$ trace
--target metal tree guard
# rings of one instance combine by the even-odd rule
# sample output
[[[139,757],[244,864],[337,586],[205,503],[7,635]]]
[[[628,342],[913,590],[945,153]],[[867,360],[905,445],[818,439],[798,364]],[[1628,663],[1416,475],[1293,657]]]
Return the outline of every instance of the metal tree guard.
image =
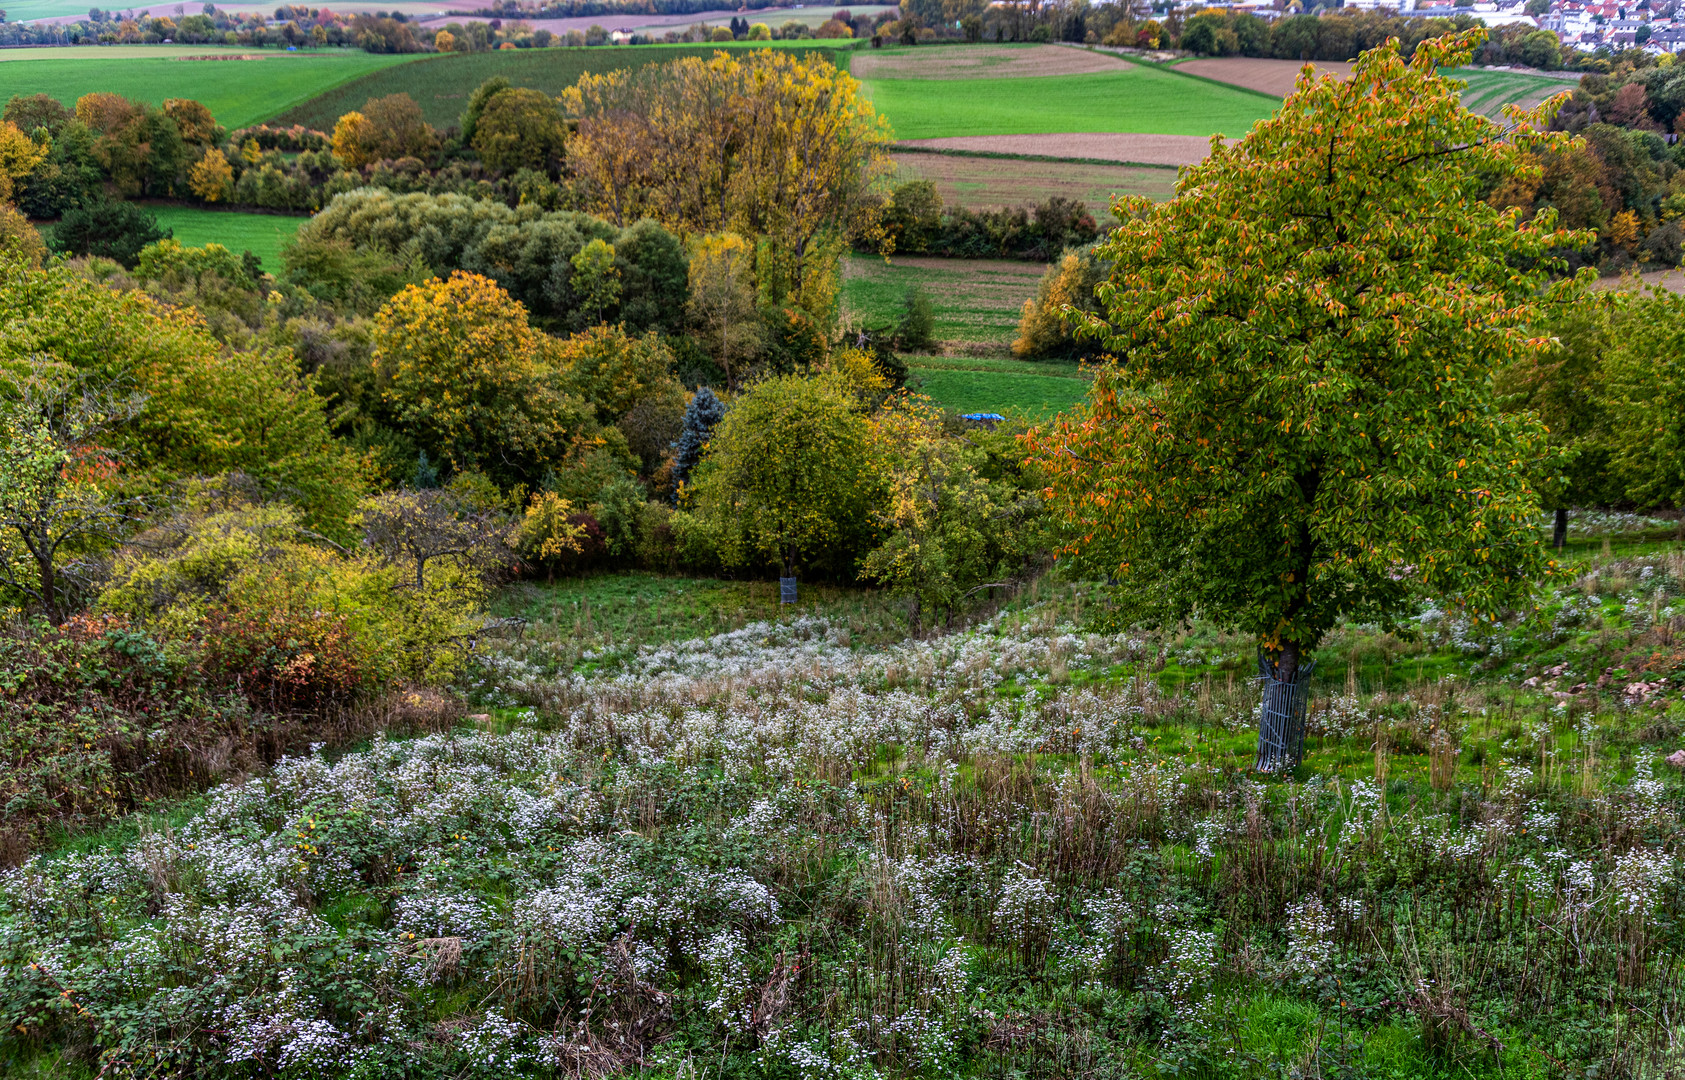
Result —
[[[1255,768],[1262,772],[1291,771],[1302,761],[1308,685],[1316,666],[1314,658],[1301,660],[1290,681],[1280,680],[1277,665],[1260,649],[1259,658],[1259,678],[1262,685],[1262,704],[1258,753]]]

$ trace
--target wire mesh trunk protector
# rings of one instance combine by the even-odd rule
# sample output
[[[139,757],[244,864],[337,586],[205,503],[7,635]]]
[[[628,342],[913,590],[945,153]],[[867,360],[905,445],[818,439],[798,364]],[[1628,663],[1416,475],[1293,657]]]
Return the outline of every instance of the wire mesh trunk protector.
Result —
[[[1260,650],[1259,659],[1259,678],[1262,688],[1259,746],[1255,769],[1264,772],[1291,771],[1302,759],[1308,686],[1316,665],[1314,658],[1302,659],[1290,682],[1279,679],[1277,665]]]
[[[798,587],[796,577],[780,577],[780,604],[796,604]]]

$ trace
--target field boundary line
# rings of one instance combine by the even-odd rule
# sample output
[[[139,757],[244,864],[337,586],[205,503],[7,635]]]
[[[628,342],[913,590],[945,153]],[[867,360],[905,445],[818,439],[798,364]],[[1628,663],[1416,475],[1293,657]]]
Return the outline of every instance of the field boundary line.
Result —
[[[351,85],[359,80],[373,78],[392,68],[445,60],[457,55],[469,54],[449,54],[419,55],[412,59],[396,63],[348,77],[336,83],[324,86],[308,97],[293,101],[279,109],[253,121],[250,126],[267,124],[328,94]]]
[[[1105,158],[1071,157],[951,148],[936,148],[897,142],[890,145],[891,153],[942,155],[946,156],[1094,165],[1176,170],[1184,166],[1161,163],[1147,163]]]

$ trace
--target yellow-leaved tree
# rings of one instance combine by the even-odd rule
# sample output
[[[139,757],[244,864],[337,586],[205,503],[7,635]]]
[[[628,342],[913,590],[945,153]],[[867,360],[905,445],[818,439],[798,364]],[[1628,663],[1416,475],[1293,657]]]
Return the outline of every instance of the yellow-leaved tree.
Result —
[[[10,202],[16,183],[29,175],[46,156],[47,148],[39,145],[12,123],[0,120],[0,203]]]
[[[586,76],[562,94],[562,108],[579,125],[568,151],[570,170],[582,180],[589,208],[624,225],[647,213],[681,234],[729,231],[765,237],[782,271],[781,292],[772,302],[800,304],[821,320],[829,320],[831,297],[808,288],[808,278],[828,275],[842,237],[851,236],[875,244],[881,235],[881,202],[872,196],[876,184],[893,168],[886,151],[892,135],[860,90],[860,84],[818,53],[799,55],[777,50],[755,50]]]
[[[373,338],[373,365],[393,421],[403,426],[430,456],[460,470],[477,468],[506,486],[524,482],[535,487],[547,467],[563,454],[569,435],[590,423],[589,407],[564,391],[553,340],[530,326],[526,310],[490,278],[458,271],[447,280],[434,279],[404,288],[376,314]]]
[[[371,146],[374,141],[374,126],[361,112],[351,111],[339,117],[332,135],[332,147],[334,156],[347,168],[360,168],[371,161]]]
[[[221,149],[213,148],[205,153],[190,171],[189,182],[190,190],[206,202],[224,201],[232,194],[234,179],[231,166]]]

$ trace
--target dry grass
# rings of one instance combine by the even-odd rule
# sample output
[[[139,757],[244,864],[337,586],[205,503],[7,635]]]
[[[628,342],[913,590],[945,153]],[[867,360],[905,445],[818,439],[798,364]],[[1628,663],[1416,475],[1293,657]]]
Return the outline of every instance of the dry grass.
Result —
[[[850,72],[858,79],[908,79],[935,80],[1016,78],[1115,72],[1126,62],[1106,54],[1051,45],[975,45],[966,47],[910,48],[856,53],[850,59]]]
[[[1305,65],[1302,61],[1235,57],[1190,60],[1176,65],[1174,70],[1284,98],[1293,90],[1296,78]],[[1331,74],[1344,77],[1349,75],[1354,65],[1349,61],[1314,61],[1313,65],[1318,75]]]
[[[1022,154],[1046,157],[1099,159],[1144,165],[1179,166],[1193,164],[1203,160],[1209,151],[1209,137],[1202,135],[1123,133],[1055,133],[963,136],[908,140],[898,144],[899,149],[958,150],[989,153]]]
[[[1105,220],[1114,195],[1145,195],[1159,202],[1172,196],[1177,173],[1169,169],[1068,162],[976,157],[899,150],[893,155],[902,180],[932,180],[946,205],[977,209],[1009,207],[1042,202],[1056,195],[1084,202],[1097,220]]]

